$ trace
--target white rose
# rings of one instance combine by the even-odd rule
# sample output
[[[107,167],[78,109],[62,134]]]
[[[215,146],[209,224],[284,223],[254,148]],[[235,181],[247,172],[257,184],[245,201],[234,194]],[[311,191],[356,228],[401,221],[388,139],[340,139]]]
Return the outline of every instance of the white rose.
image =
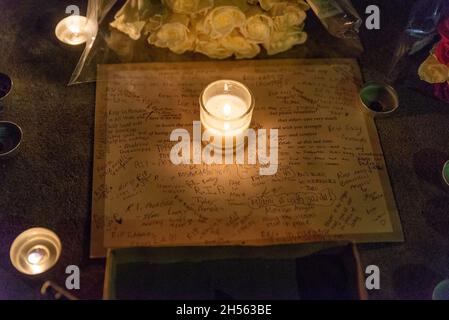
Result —
[[[170,22],[161,26],[158,30],[151,34],[148,40],[149,43],[159,47],[168,48],[172,51],[178,54],[181,54],[189,50],[193,50],[195,40],[195,36],[191,33],[188,27],[182,23],[178,22]]]
[[[128,35],[131,39],[136,40],[137,40],[141,37],[141,33],[146,23],[145,21],[140,21],[126,22],[125,20],[125,16],[118,16],[114,21],[110,23],[111,27],[115,28],[120,31]]]
[[[176,13],[189,14],[193,14],[208,10],[208,9],[212,8],[214,4],[214,0],[163,0],[163,3],[174,12]]]
[[[240,28],[245,24],[246,18],[242,11],[238,7],[232,6],[220,6],[222,7],[217,7],[210,11],[208,15],[204,19],[198,26],[199,31],[208,35],[213,39],[217,39],[229,35],[235,28]]]
[[[306,14],[304,10],[300,9],[300,7],[294,4],[284,2],[274,4],[270,11],[270,13],[273,19],[276,30],[284,30],[296,26],[303,24],[306,18]]]
[[[134,40],[138,40],[141,36],[142,31],[147,22],[146,21],[149,15],[152,8],[150,2],[142,0],[127,0],[125,4],[121,8],[114,16],[114,21],[110,23],[111,26],[126,34]]]
[[[155,14],[155,15],[149,18],[148,22],[145,27],[144,32],[146,34],[151,33],[155,31],[161,27],[163,23],[163,16],[160,14]]]
[[[241,30],[243,35],[250,40],[258,43],[262,43],[268,41],[270,37],[274,24],[272,18],[264,14],[255,14],[249,17],[248,17],[244,25]]]
[[[259,5],[260,3],[261,8],[267,11],[268,11],[272,8],[275,3],[281,2],[281,0],[259,0]]]
[[[195,51],[206,55],[211,58],[220,59],[224,59],[232,56],[233,52],[232,50],[228,49],[223,46],[221,41],[216,39],[212,39],[203,35],[198,37],[197,42],[195,47]]]
[[[290,49],[295,45],[304,43],[307,39],[307,34],[301,31],[296,28],[292,28],[285,31],[276,31],[272,32],[272,35],[269,41],[263,44],[264,47],[269,55],[273,55]]]
[[[234,52],[236,58],[239,59],[248,58],[252,58],[259,54],[260,50],[259,45],[249,41],[243,36],[237,32],[235,32],[221,40],[223,47],[230,50],[230,51]]]

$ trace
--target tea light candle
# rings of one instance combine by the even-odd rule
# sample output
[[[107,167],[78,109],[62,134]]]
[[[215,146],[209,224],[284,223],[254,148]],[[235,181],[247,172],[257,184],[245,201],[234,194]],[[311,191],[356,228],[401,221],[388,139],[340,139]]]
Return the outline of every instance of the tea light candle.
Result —
[[[32,228],[23,232],[16,238],[11,246],[10,253],[10,258],[13,265],[19,272],[29,275],[36,275],[47,271],[55,265],[59,258],[61,250],[61,244],[59,239],[55,233],[47,229],[41,228]]]
[[[246,86],[239,82],[232,80],[219,80],[210,84],[205,88],[200,97],[200,112],[201,122],[205,129],[210,131],[213,136],[218,138],[233,137],[238,137],[244,134],[249,127],[252,117],[255,101],[251,92]],[[223,141],[221,146],[225,147]]]
[[[58,39],[62,42],[69,45],[78,45],[86,42],[90,37],[96,36],[97,28],[96,24],[88,20],[85,16],[72,15],[65,18],[58,23],[55,29],[55,34]]]

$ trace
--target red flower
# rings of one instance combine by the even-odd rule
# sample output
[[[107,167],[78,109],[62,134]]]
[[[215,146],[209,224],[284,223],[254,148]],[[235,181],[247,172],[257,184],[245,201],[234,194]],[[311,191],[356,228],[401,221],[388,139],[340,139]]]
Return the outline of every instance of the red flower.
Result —
[[[449,67],[449,41],[441,40],[437,46],[435,50],[435,54],[437,58],[440,63],[444,64]]]
[[[447,103],[449,103],[449,84],[446,82],[442,83],[440,83],[434,84],[434,95],[441,100]]]
[[[444,20],[439,24],[438,29],[438,31],[441,36],[445,41],[449,41],[449,18]]]

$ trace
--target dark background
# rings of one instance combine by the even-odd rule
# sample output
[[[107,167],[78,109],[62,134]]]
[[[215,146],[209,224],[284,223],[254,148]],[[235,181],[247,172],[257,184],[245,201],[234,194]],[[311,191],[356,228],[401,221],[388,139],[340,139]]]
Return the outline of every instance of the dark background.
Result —
[[[24,131],[24,139],[19,152],[12,160],[0,160],[0,299],[40,299],[39,288],[45,280],[51,279],[63,286],[65,279],[64,268],[72,263],[81,267],[81,290],[75,294],[84,299],[100,299],[102,293],[104,260],[89,260],[90,213],[95,96],[95,83],[66,87],[67,83],[82,51],[82,47],[69,49],[57,42],[53,34],[56,23],[64,16],[66,5],[76,4],[85,9],[87,1],[40,1],[0,0],[0,71],[10,75],[14,82],[13,91],[6,102],[9,109],[0,114],[0,119],[18,123]],[[449,194],[440,181],[441,166],[449,157],[449,106],[426,96],[407,86],[398,84],[401,107],[393,116],[376,121],[405,235],[406,242],[398,244],[365,244],[359,246],[363,265],[376,264],[381,269],[381,289],[369,293],[371,299],[429,299],[436,284],[449,276]],[[381,10],[381,30],[369,31],[362,28],[361,35],[365,50],[359,61],[366,79],[381,79],[392,56],[394,48],[413,2],[408,0],[353,1],[362,15],[367,4],[378,4]],[[16,235],[33,226],[52,228],[59,236],[63,244],[62,256],[56,267],[44,275],[29,277],[19,274],[12,266],[9,259],[9,248]],[[407,67],[413,72],[414,63]],[[425,53],[415,59],[424,59]]]

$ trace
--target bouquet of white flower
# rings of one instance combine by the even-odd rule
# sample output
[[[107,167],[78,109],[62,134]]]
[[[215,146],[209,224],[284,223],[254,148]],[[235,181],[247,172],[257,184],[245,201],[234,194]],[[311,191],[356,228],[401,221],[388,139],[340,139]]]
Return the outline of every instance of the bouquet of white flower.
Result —
[[[149,44],[168,49],[178,54],[190,51],[202,53],[212,58],[223,59],[234,55],[237,59],[254,57],[261,51],[261,45],[270,56],[287,50],[295,45],[304,43],[307,39],[307,35],[303,30],[306,14],[309,7],[303,0],[137,0],[128,0],[122,8],[116,14],[111,26],[125,33],[134,40],[139,40],[142,36],[146,36]]]

